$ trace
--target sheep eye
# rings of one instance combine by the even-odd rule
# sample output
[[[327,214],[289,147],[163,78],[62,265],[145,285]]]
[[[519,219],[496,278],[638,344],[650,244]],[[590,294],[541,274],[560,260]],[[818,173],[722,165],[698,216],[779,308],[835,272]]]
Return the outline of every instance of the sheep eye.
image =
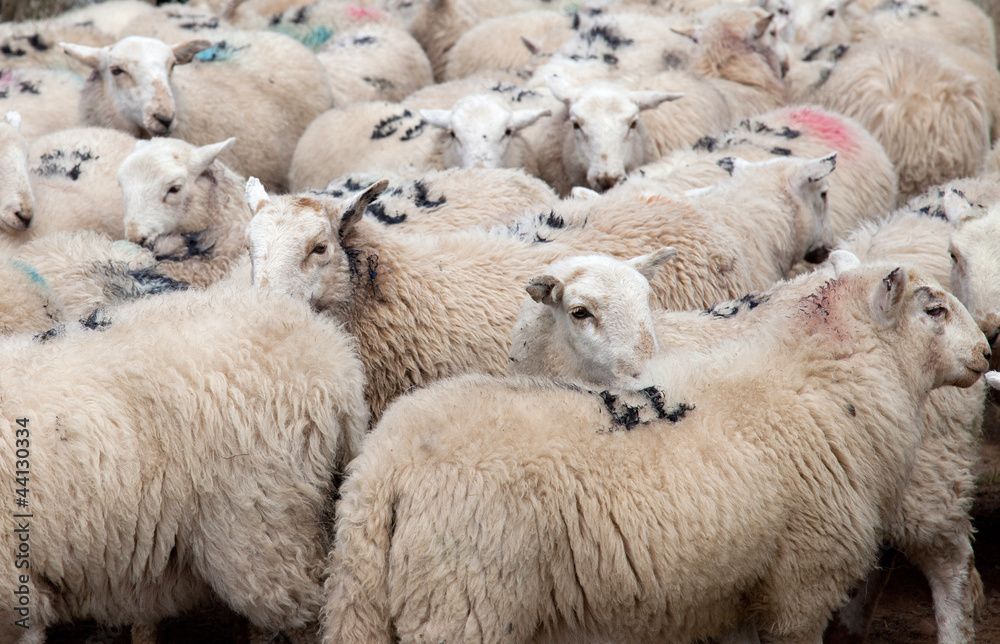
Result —
[[[511,136],[512,134],[512,130],[511,128],[507,128],[505,131],[505,136]]]
[[[638,122],[637,120],[633,120],[630,124],[630,129],[636,129]]]
[[[457,138],[455,132],[453,131],[449,131],[449,134],[452,139],[453,139]]]
[[[112,66],[110,69],[111,74],[115,76],[118,76],[125,72],[124,71],[121,67],[116,66]]]
[[[823,191],[822,191],[820,196],[824,203],[827,202],[828,194],[829,193],[825,190]]]
[[[312,254],[316,254],[320,255],[324,254],[327,250],[327,244],[317,244],[311,251]]]
[[[591,313],[587,309],[583,307],[576,307],[570,311],[570,315],[576,319],[581,320],[585,319],[589,317],[593,317]]]
[[[178,193],[181,189],[181,185],[173,185],[168,188],[167,194],[174,194]]]
[[[947,311],[946,307],[940,306],[936,306],[926,310],[927,314],[934,318],[939,318],[946,315]]]
[[[777,13],[780,15],[784,16],[788,16],[789,14],[789,9],[785,7],[781,7],[777,9]]]
[[[573,124],[573,128],[576,130],[580,130],[581,128],[581,127],[579,123],[574,121]]]
[[[831,18],[833,18],[836,14],[836,10],[834,9],[830,9],[825,13],[826,17]]]
[[[957,264],[958,262],[957,258],[954,252],[953,251],[949,251],[950,258],[953,263]]]

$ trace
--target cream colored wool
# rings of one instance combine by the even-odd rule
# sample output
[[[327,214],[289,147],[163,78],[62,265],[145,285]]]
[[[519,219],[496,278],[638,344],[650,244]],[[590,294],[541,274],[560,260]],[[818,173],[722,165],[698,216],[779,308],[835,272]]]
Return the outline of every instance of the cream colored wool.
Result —
[[[393,228],[412,233],[434,233],[455,232],[472,228],[513,225],[527,213],[537,213],[553,209],[559,204],[559,199],[548,185],[518,169],[451,168],[417,175],[391,176],[388,189],[366,210],[368,215]],[[331,183],[317,194],[340,199],[351,196],[372,184],[374,178],[386,178],[386,173],[350,175]]]
[[[429,61],[418,43],[406,32],[398,27],[379,23],[370,23],[338,34],[317,52],[317,58],[325,69],[335,104],[339,106],[354,102],[369,101],[401,101],[414,92],[434,82]]]
[[[516,70],[525,67],[536,53],[553,54],[574,32],[572,28],[572,18],[560,12],[548,10],[537,10],[502,16],[482,21],[462,34],[448,53],[444,76],[444,80],[455,80],[488,70],[503,69]],[[534,53],[522,39],[526,39],[537,49]]]
[[[795,100],[815,103],[855,119],[870,131],[883,146],[898,174],[900,203],[932,186],[959,177],[979,174],[990,143],[990,117],[987,94],[981,81],[956,63],[947,61],[942,51],[923,43],[896,41],[871,41],[853,44],[837,62],[826,80],[807,87],[798,86],[792,93]]]
[[[7,112],[0,119],[0,248],[12,246],[17,242],[6,241],[7,237],[20,235],[30,225],[34,210],[34,200],[28,167],[29,144],[20,131],[22,119],[18,112]]]
[[[831,611],[843,601],[850,584],[876,561],[882,517],[891,510],[920,440],[918,414],[932,386],[973,384],[986,364],[984,339],[956,300],[915,271],[887,266],[847,273],[791,307],[766,336],[674,362],[653,381],[660,390],[647,393],[612,392],[619,400],[549,381],[468,376],[445,381],[400,399],[384,416],[349,469],[338,511],[336,541],[328,574],[324,642],[502,641],[521,642],[611,638],[621,642],[702,640],[726,633],[748,618],[774,642],[818,642]],[[639,423],[627,432],[611,412],[620,402],[638,406]],[[948,315],[934,318],[927,311],[946,306]]]
[[[219,14],[206,8],[173,2],[158,5],[153,11],[143,13],[128,21],[117,33],[119,39],[129,36],[140,36],[158,39],[168,43],[184,42],[194,38],[216,39],[225,38],[228,33],[235,30],[235,26]]]
[[[637,169],[633,174],[653,179],[676,191],[705,187],[725,178],[729,174],[718,162],[724,158],[736,156],[753,162],[788,155],[804,158],[813,158],[833,152],[837,152],[837,171],[830,176],[829,209],[832,227],[838,238],[845,235],[863,221],[882,216],[895,208],[897,181],[893,165],[880,143],[855,120],[814,105],[798,105],[777,109],[744,121],[724,132],[704,137],[692,150],[679,151]]]
[[[81,63],[65,56],[59,46],[60,42],[73,42],[89,46],[98,47],[109,45],[116,41],[115,35],[96,28],[85,20],[80,24],[76,24],[71,20],[67,22],[56,17],[48,20],[22,22],[18,23],[0,23],[0,50],[9,49],[13,55],[0,54],[4,69],[42,69],[70,71],[84,78],[90,73],[90,69]]]
[[[46,280],[29,265],[10,258],[0,258],[0,335],[9,335],[17,333],[41,333],[55,326],[64,313]]]
[[[270,632],[303,628],[316,621],[323,597],[324,515],[335,471],[357,451],[367,420],[362,393],[362,375],[352,342],[335,323],[316,316],[306,304],[251,289],[220,285],[208,291],[192,291],[143,300],[117,309],[100,330],[71,329],[42,343],[21,336],[3,343],[2,472],[7,480],[14,481],[17,419],[28,418],[30,462],[30,581],[26,583],[32,599],[29,641],[44,641],[45,625],[91,618],[106,624],[151,624],[216,596],[257,627]],[[15,643],[23,633],[9,604],[0,609],[0,639]],[[18,581],[13,555],[3,561],[3,591],[12,596]],[[3,520],[3,549],[17,551],[16,519],[9,514]],[[2,499],[14,508],[13,486],[3,486]]]
[[[9,69],[0,74],[0,114],[10,111],[18,111],[23,117],[21,132],[27,140],[34,141],[43,135],[77,126],[78,120],[78,108],[80,92],[83,86],[83,79],[71,72],[63,70],[31,69]]]
[[[125,202],[125,231],[128,239],[150,249],[160,262],[159,271],[172,278],[202,287],[222,279],[247,262],[244,232],[251,215],[243,199],[243,179],[217,159],[234,143],[232,139],[200,147],[172,138],[158,138],[146,143],[140,143],[121,165],[118,175]]]

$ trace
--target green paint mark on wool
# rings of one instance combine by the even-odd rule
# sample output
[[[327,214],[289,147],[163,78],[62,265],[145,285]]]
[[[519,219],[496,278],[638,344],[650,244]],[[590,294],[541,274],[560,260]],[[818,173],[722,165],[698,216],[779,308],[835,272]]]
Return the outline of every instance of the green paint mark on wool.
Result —
[[[238,47],[231,45],[224,40],[212,44],[212,46],[196,54],[194,58],[202,62],[226,62],[231,60],[236,52],[246,49],[250,45],[246,45]]]

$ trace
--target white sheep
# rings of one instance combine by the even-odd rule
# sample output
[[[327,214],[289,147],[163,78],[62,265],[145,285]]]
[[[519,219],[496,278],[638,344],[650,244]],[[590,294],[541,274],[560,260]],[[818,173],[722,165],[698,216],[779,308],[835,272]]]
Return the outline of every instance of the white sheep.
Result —
[[[29,117],[22,123],[22,134],[28,141],[33,141],[43,135],[76,126],[79,118],[78,109],[80,91],[83,85],[81,78],[72,72],[66,71],[38,69],[11,69],[0,72],[0,113],[14,110]]]
[[[7,112],[0,121],[0,231],[4,235],[21,233],[30,225],[34,210],[34,200],[28,170],[28,143],[20,132],[21,116],[16,112]]]
[[[243,174],[253,174],[275,188],[284,187],[297,140],[312,120],[330,107],[332,102],[324,70],[310,50],[287,36],[266,32],[229,32],[220,41],[196,40],[170,46],[151,38],[128,37],[106,48],[95,48],[64,44],[65,52],[93,69],[81,95],[81,123],[119,128],[136,136],[175,136],[203,146],[239,132],[240,143],[227,152],[224,162]]]
[[[767,336],[681,357],[655,371],[646,390],[595,392],[550,381],[469,376],[447,380],[401,398],[384,416],[350,466],[338,510],[336,539],[329,566],[324,642],[456,641],[467,640],[529,642],[541,635],[552,640],[694,641],[716,637],[750,620],[773,641],[818,642],[831,611],[842,602],[851,583],[873,565],[879,544],[880,517],[904,484],[921,434],[896,425],[916,420],[930,389],[944,385],[971,386],[986,369],[988,349],[976,326],[954,298],[915,271],[884,265],[845,273],[789,308]]]
[[[882,145],[895,166],[898,178],[900,198],[904,200],[921,193],[929,187],[957,177],[974,175],[979,172],[990,145],[991,121],[986,92],[981,81],[958,64],[949,61],[942,50],[927,43],[899,41],[865,41],[840,51],[840,58],[811,84],[793,83],[792,98],[801,102],[812,102],[855,119],[869,130]]]
[[[417,42],[405,31],[397,27],[380,23],[370,23],[339,34],[327,43],[316,55],[326,72],[336,105],[362,101],[401,101],[413,92],[434,83],[429,61]]]
[[[600,255],[571,257],[554,263],[541,274],[531,279],[525,287],[531,297],[522,306],[521,313],[512,331],[509,372],[534,374],[611,386],[633,385],[649,359],[658,351],[654,323],[649,305],[649,282],[662,264],[676,256],[676,251],[668,247],[656,253],[624,261]],[[545,364],[545,369],[531,370],[529,364]],[[531,310],[530,320],[526,320],[526,308]],[[522,351],[530,344],[533,352]],[[544,342],[535,341],[536,337],[544,337]]]
[[[705,136],[690,150],[678,150],[654,162],[636,169],[631,175],[653,179],[678,192],[711,185],[728,176],[732,165],[723,160],[733,156],[756,161],[782,156],[813,158],[833,151],[837,152],[837,172],[830,176],[829,207],[831,223],[836,236],[842,237],[864,220],[884,215],[896,207],[897,181],[894,166],[880,143],[856,120],[814,105],[796,105],[775,110],[741,122],[722,133]]]
[[[424,233],[454,232],[471,228],[512,225],[528,212],[537,212],[557,207],[559,199],[548,185],[518,169],[451,168],[417,175],[388,176],[390,182],[385,191],[367,207],[366,214],[385,225],[409,232]],[[352,197],[375,183],[374,177],[387,177],[386,172],[375,175],[349,175],[332,182],[316,194],[340,199]]]
[[[362,393],[362,375],[352,342],[336,324],[315,315],[305,303],[243,287],[220,285],[212,290],[175,293],[131,303],[95,320],[94,331],[77,325],[38,341],[22,336],[0,344],[5,360],[0,379],[7,394],[3,409],[3,470],[10,476],[22,469],[31,518],[4,517],[3,549],[13,553],[18,550],[18,525],[30,532],[30,569],[16,569],[13,555],[2,566],[4,592],[12,596],[19,590],[30,597],[30,614],[19,615],[11,603],[1,609],[0,637],[6,642],[43,642],[46,625],[80,619],[146,626],[217,597],[265,632],[308,628],[316,622],[323,598],[324,518],[335,472],[357,451],[367,420]],[[3,501],[14,504],[14,488],[6,486]],[[14,624],[26,616],[27,631]]]
[[[80,75],[88,74],[89,70],[86,66],[66,57],[59,46],[61,41],[70,41],[97,47],[109,45],[115,41],[114,34],[107,33],[95,27],[88,19],[77,24],[71,20],[63,20],[55,19],[17,23],[0,23],[0,65],[5,69],[35,69],[68,70]]]
[[[458,100],[450,110],[420,110],[421,117],[431,125],[442,130],[438,135],[434,155],[440,154],[440,161],[431,163],[436,167],[487,168],[522,168],[531,174],[538,175],[537,158],[521,131],[530,126],[543,117],[552,115],[552,109],[511,109],[504,98],[493,94],[473,94]]]
[[[124,199],[124,218],[125,234],[128,239],[150,249],[161,263],[161,270],[170,277],[199,286],[205,286],[224,277],[246,261],[244,230],[252,215],[242,199],[244,180],[218,159],[234,143],[234,139],[199,147],[173,138],[158,138],[147,142],[139,142],[134,151],[122,163],[118,171],[118,179]]]

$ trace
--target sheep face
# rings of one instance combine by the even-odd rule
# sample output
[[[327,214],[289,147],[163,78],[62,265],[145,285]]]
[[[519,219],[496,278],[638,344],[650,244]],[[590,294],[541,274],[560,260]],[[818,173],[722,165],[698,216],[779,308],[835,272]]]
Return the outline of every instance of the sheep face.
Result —
[[[825,46],[850,40],[850,29],[848,21],[844,18],[855,0],[768,0],[762,4],[766,10],[774,12],[781,27],[779,34],[783,40],[797,47],[803,57]]]
[[[946,214],[956,227],[950,238],[949,247],[952,263],[952,290],[960,301],[964,304],[992,345],[1000,335],[1000,256],[995,247],[995,240],[1000,238],[1000,206],[994,205],[987,209],[968,207],[955,209],[946,198]]]
[[[850,335],[856,332],[851,328],[857,316],[869,318],[878,337],[889,345],[890,355],[903,354],[918,355],[919,359],[912,361],[914,370],[910,378],[927,390],[943,386],[969,387],[989,368],[990,348],[978,326],[958,299],[939,286],[935,280],[915,269],[877,263],[838,271],[836,279],[826,284],[821,291],[802,300],[798,314],[813,318],[815,332],[832,337],[842,334]],[[844,300],[860,301],[862,310],[857,312],[844,311]]]
[[[640,111],[653,108],[665,101],[679,99],[682,94],[647,91],[631,91],[623,86],[606,82],[592,83],[580,89],[571,88],[562,80],[548,77],[549,87],[557,99],[566,103],[568,109],[566,126],[568,130],[564,146],[564,163],[571,178],[585,176],[588,186],[602,193],[624,179],[627,173],[645,162],[647,132],[639,117]]]
[[[421,110],[421,116],[432,125],[448,132],[450,136],[444,147],[444,162],[447,167],[476,168],[505,168],[505,156],[513,136],[520,130],[530,125],[543,116],[552,114],[549,110],[511,110],[486,95],[472,95],[460,99],[451,110]]]
[[[29,178],[28,167],[28,144],[19,131],[21,119],[17,112],[8,112],[0,122],[0,229],[14,233],[22,231],[29,227],[33,214],[34,198]]]
[[[247,184],[246,198],[253,215],[246,232],[252,267],[252,283],[258,288],[275,289],[307,301],[317,310],[325,310],[338,303],[346,302],[351,296],[350,263],[340,238],[360,219],[367,207],[388,185],[387,179],[378,182],[344,204],[338,205],[326,199],[320,200],[305,196],[269,197],[254,177]]]
[[[580,378],[606,386],[627,386],[633,384],[642,371],[646,362],[658,349],[649,302],[649,280],[665,262],[677,254],[673,249],[666,249],[625,262],[605,256],[586,256],[569,258],[552,265],[548,273],[531,279],[526,289],[535,301],[546,305],[554,320],[554,342],[564,347]]]
[[[118,171],[118,180],[123,193],[125,232],[129,240],[148,248],[159,258],[172,258],[187,253],[185,249],[194,235],[208,228],[212,223],[208,206],[194,208],[194,202],[201,188],[216,182],[215,173],[225,171],[221,166],[214,166],[217,157],[235,142],[234,138],[215,144],[198,147],[177,139],[161,138],[148,141],[139,141],[135,149],[123,162]]]
[[[197,52],[211,45],[208,40],[196,40],[171,46],[152,38],[129,36],[110,46],[98,48],[63,43],[64,52],[94,69],[88,83],[100,83],[109,100],[109,107],[114,113],[109,119],[136,136],[167,136],[175,124],[176,108],[170,82],[172,71],[175,65],[189,63]]]

